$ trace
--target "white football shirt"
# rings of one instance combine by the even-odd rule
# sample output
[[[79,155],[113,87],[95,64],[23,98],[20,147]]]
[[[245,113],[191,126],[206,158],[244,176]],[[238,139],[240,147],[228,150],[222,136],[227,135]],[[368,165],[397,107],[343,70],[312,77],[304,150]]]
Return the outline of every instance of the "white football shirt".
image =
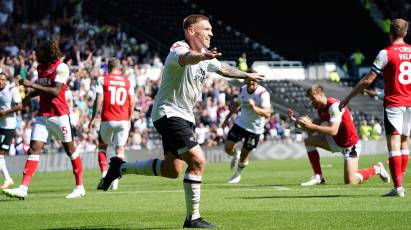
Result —
[[[160,88],[155,98],[152,114],[152,120],[155,121],[164,116],[171,117],[179,117],[194,123],[195,121],[193,109],[195,102],[199,99],[208,72],[218,72],[221,68],[221,63],[216,59],[202,61],[194,65],[181,66],[178,61],[180,56],[188,53],[190,49],[188,44],[184,41],[180,41],[173,44],[165,61]]]
[[[235,124],[250,132],[257,134],[261,134],[264,132],[264,128],[266,120],[266,118],[257,114],[249,105],[248,102],[249,99],[253,99],[256,106],[265,108],[271,106],[270,101],[270,95],[268,91],[262,86],[258,85],[257,89],[251,94],[247,91],[247,84],[241,87],[240,93],[238,97],[239,101],[241,104],[241,110],[235,121]]]
[[[12,86],[9,84],[7,84],[4,89],[0,91],[0,111],[3,111],[8,110],[16,104],[22,102],[22,100],[18,90],[17,87]],[[16,114],[14,113],[10,113],[2,117],[0,117],[0,128],[7,129],[15,129],[17,124],[16,118]]]

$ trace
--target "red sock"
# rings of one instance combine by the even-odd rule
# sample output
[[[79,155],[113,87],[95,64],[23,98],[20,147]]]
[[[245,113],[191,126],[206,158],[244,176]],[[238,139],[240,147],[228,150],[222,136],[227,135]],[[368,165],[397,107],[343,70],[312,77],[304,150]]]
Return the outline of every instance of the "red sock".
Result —
[[[322,172],[320,163],[320,159],[319,154],[317,150],[312,151],[308,152],[308,156],[313,170],[315,175],[316,174],[322,175]]]
[[[402,185],[402,157],[400,156],[393,156],[389,158],[389,166],[392,179],[395,187],[401,187]]]
[[[21,185],[28,187],[30,182],[31,182],[32,177],[34,174],[37,168],[39,161],[39,155],[29,155],[28,159],[27,159],[23,173],[23,177],[22,180]]]
[[[402,166],[401,168],[402,176],[403,178],[407,167],[407,166],[409,158],[409,155],[407,154],[403,154],[401,155],[402,159]]]
[[[376,172],[376,171],[374,167],[370,167],[370,168],[359,170],[357,173],[361,174],[363,178],[363,182],[364,181],[368,179],[377,173]]]
[[[106,152],[104,150],[100,150],[98,153],[98,161],[100,168],[101,172],[107,171],[107,159]]]
[[[82,163],[80,157],[81,156],[79,156],[74,159],[71,160],[72,165],[73,169],[73,173],[75,177],[76,183],[76,185],[83,185],[82,172]]]

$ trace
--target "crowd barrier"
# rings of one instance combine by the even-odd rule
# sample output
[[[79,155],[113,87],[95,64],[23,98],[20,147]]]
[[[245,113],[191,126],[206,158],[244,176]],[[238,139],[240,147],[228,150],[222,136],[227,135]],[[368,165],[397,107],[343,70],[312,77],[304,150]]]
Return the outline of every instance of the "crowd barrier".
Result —
[[[306,151],[303,142],[294,142],[268,141],[259,144],[258,148],[251,153],[251,160],[279,160],[305,158],[306,156]],[[73,168],[69,159],[65,154],[49,153],[40,156],[40,160],[37,172],[63,171],[70,170]],[[126,151],[126,160],[131,162],[149,158],[163,158],[163,153],[162,149],[155,149],[153,150],[132,150]],[[377,141],[372,140],[366,141],[362,141],[362,155],[368,155],[386,153],[387,151],[386,143],[385,139]],[[203,147],[206,158],[208,162],[225,162],[230,160],[230,157],[225,154],[223,146],[219,146],[217,147]],[[23,155],[16,156],[6,156],[7,168],[11,174],[18,173],[22,173],[27,157]],[[97,154],[93,152],[81,154],[83,169],[98,169],[98,163]],[[320,155],[324,157],[335,156],[341,156],[341,154],[335,153],[333,154],[324,150],[320,150]],[[108,153],[108,158],[113,157],[112,153]]]

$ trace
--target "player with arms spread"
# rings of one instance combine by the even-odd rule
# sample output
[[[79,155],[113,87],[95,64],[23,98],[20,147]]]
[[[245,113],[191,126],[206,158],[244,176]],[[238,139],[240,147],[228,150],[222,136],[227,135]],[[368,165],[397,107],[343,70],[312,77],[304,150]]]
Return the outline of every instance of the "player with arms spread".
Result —
[[[125,174],[137,174],[151,176],[160,176],[168,178],[178,178],[184,166],[188,165],[184,175],[183,186],[187,213],[183,227],[192,228],[212,228],[216,226],[209,223],[202,218],[199,212],[201,183],[206,161],[203,151],[195,139],[193,129],[195,120],[193,110],[195,104],[201,95],[205,80],[210,72],[214,72],[226,77],[245,79],[256,81],[264,78],[256,73],[245,73],[227,65],[223,65],[216,59],[222,55],[215,48],[208,51],[213,34],[211,25],[208,18],[202,15],[190,15],[185,18],[183,22],[185,41],[179,41],[173,44],[165,61],[160,88],[156,96],[151,116],[155,127],[162,137],[164,155],[164,160],[156,159],[149,159],[132,163],[127,163],[116,157],[111,158],[109,168],[102,189],[107,190],[113,180]]]

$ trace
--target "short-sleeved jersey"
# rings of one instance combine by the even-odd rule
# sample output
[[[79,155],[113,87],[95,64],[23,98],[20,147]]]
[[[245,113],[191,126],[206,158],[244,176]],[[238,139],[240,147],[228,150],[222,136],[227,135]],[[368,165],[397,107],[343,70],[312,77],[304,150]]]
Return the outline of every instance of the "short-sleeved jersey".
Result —
[[[239,101],[241,104],[241,110],[235,121],[235,124],[250,132],[257,134],[261,134],[264,132],[264,128],[266,120],[266,118],[257,114],[249,105],[248,100],[252,98],[255,102],[256,106],[261,107],[271,107],[270,100],[270,95],[268,91],[262,86],[258,85],[257,89],[252,93],[249,93],[247,89],[247,85],[241,87],[239,96],[238,97]]]
[[[22,100],[18,90],[17,87],[12,86],[8,84],[1,90],[0,91],[0,111],[5,111],[11,109],[15,104],[23,102],[22,101]],[[14,113],[10,113],[2,117],[0,117],[0,128],[5,129],[15,129],[17,124],[16,118],[16,114]]]
[[[45,86],[54,86],[56,82],[64,84],[61,89],[59,93],[56,97],[48,93],[39,90],[40,102],[40,107],[38,115],[47,117],[58,116],[69,114],[69,108],[65,98],[65,93],[67,85],[69,74],[69,70],[68,66],[64,63],[60,61],[57,61],[47,66],[40,64],[37,68],[39,75],[36,83]]]
[[[342,147],[342,148],[354,146],[359,140],[356,127],[348,107],[345,107],[341,112],[339,109],[339,101],[333,98],[327,98],[327,104],[324,108],[318,109],[318,114],[321,121],[325,121],[330,123],[337,122],[341,122],[337,134],[334,136],[332,136],[338,146]]]
[[[108,74],[103,77],[99,77],[97,81],[96,89],[96,93],[104,95],[103,103],[101,115],[102,117],[102,121],[115,121],[130,120],[131,113],[131,109],[130,102],[131,98],[134,94],[134,89],[135,88],[131,87],[130,80],[126,76],[114,74]]]
[[[404,44],[394,44],[380,51],[375,60],[371,70],[378,74],[382,73],[384,80],[385,84],[384,93],[384,106],[388,107],[392,107],[411,106],[411,46],[407,44],[403,43]]]
[[[153,122],[164,116],[171,117],[179,117],[193,123],[195,122],[193,110],[194,105],[201,95],[202,88],[208,73],[211,72],[216,72],[221,69],[221,63],[216,59],[201,61],[199,63],[192,65],[181,66],[178,61],[180,56],[189,52],[190,48],[188,44],[182,40],[173,44],[165,61],[165,64],[162,75],[162,81],[153,106],[152,116]]]

